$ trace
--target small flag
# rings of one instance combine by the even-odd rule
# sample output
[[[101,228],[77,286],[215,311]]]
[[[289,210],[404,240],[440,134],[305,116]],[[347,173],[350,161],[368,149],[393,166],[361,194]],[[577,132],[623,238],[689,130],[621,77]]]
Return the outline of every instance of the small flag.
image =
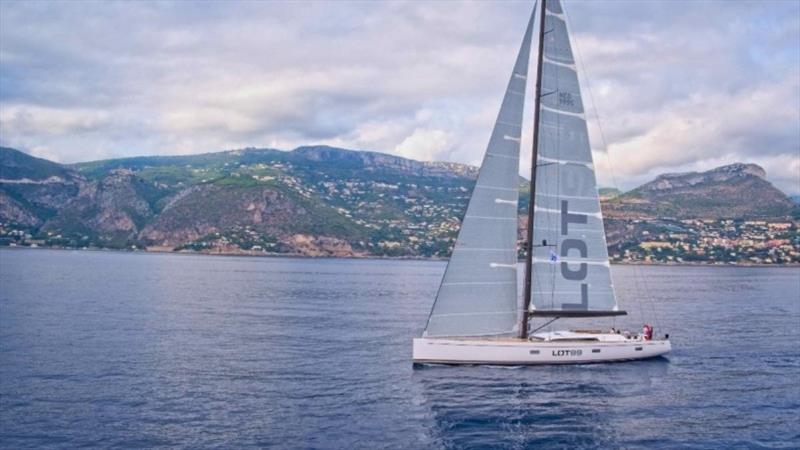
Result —
[[[555,251],[554,250],[550,250],[549,257],[550,262],[552,263],[556,263],[558,257]]]

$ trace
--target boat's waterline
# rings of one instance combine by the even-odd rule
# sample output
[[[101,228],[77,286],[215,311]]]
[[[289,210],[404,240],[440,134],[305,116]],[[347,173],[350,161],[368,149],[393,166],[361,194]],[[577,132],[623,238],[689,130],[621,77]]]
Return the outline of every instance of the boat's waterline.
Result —
[[[664,355],[671,351],[670,341],[666,339],[654,340],[644,340],[634,339],[619,341],[584,341],[574,340],[552,341],[534,341],[519,339],[501,339],[417,338],[413,340],[413,363],[418,364],[467,364],[512,365],[569,364],[604,363],[636,360],[652,358]]]

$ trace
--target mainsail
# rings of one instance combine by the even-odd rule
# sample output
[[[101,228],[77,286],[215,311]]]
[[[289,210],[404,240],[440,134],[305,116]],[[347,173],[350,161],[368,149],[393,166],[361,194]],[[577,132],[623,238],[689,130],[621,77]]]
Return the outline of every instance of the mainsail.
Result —
[[[517,224],[519,157],[523,112],[534,15],[531,15],[478,176],[461,228],[427,324],[424,336],[473,336],[509,334],[514,332],[517,320]]]
[[[573,315],[612,314],[617,308],[611,277],[602,218],[592,158],[574,56],[571,48],[566,20],[559,0],[548,0],[545,5],[542,70],[539,118],[539,137],[534,204],[532,280],[532,315],[568,316]]]

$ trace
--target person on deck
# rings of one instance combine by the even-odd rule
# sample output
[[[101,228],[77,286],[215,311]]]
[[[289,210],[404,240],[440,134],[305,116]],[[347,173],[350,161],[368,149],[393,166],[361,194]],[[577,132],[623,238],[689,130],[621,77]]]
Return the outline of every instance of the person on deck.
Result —
[[[643,339],[646,340],[652,340],[653,332],[653,327],[649,324],[645,324],[643,327]]]

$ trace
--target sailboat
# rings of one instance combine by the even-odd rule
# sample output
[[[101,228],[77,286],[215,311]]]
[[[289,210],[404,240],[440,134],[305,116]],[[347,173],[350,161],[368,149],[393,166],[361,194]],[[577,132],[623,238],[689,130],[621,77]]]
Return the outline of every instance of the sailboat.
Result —
[[[621,316],[627,314],[618,307],[612,281],[596,180],[576,65],[564,13],[560,0],[540,0],[532,159],[523,297],[518,299],[518,256],[517,247],[520,143],[531,45],[537,7],[531,16],[457,238],[422,337],[413,339],[413,363],[520,365],[606,362],[635,360],[660,356],[672,350],[668,336],[658,339],[647,333],[633,335],[601,330],[563,330],[536,332],[544,327],[531,330],[531,319],[544,317],[551,325],[555,320]]]

